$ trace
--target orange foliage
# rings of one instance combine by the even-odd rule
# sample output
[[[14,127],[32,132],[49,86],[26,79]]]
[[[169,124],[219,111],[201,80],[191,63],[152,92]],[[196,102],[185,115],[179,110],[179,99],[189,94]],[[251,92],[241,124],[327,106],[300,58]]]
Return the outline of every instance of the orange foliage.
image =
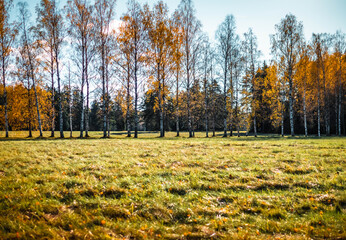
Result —
[[[38,130],[37,113],[35,103],[34,94],[34,90],[30,88],[30,98],[31,106],[29,107],[28,91],[21,82],[14,85],[6,87],[8,100],[8,111],[9,125],[12,130],[27,130],[29,125],[30,120],[33,130]],[[51,107],[50,100],[51,94],[37,85],[37,92],[39,100],[41,117],[42,125],[43,130],[49,130],[51,125],[49,115],[50,115]],[[3,115],[4,107],[0,104],[0,127],[3,128],[4,126],[4,113]],[[3,93],[3,87],[4,86],[0,85],[0,97]]]

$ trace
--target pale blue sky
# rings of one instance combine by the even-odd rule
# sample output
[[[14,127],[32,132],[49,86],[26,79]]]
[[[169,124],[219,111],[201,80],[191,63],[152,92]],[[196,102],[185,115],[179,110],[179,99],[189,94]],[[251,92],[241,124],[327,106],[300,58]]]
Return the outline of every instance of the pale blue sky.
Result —
[[[234,14],[237,26],[237,31],[240,35],[247,31],[251,26],[258,39],[258,45],[263,54],[263,59],[270,59],[270,40],[269,35],[274,33],[274,26],[288,13],[295,14],[298,20],[303,22],[305,37],[308,41],[311,37],[312,33],[322,33],[320,32],[335,33],[337,29],[346,32],[346,0],[261,0],[194,0],[197,18],[203,23],[203,31],[208,33],[212,41],[214,38],[215,32],[218,26],[224,19],[227,14]],[[116,19],[119,19],[122,14],[126,11],[126,6],[127,0],[117,0],[116,11]],[[172,13],[179,4],[181,0],[165,0]],[[33,16],[36,17],[34,9],[40,0],[28,0],[29,7]],[[146,3],[153,4],[157,0],[139,0],[140,3]],[[61,5],[65,4],[67,0],[60,0]]]

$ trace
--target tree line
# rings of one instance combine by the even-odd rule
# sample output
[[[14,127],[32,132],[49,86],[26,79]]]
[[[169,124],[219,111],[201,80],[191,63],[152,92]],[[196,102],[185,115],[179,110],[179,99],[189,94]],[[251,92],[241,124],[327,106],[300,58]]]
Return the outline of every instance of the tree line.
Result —
[[[275,27],[275,33],[270,35],[272,59],[267,62],[261,62],[256,36],[251,28],[240,36],[236,28],[236,21],[233,15],[227,15],[216,31],[214,42],[210,41],[195,13],[195,9],[192,0],[182,0],[172,15],[164,1],[157,1],[152,7],[147,4],[142,5],[135,0],[128,0],[127,11],[121,17],[120,25],[115,24],[115,0],[96,0],[92,4],[85,0],[71,0],[60,10],[56,0],[42,0],[36,8],[36,19],[33,24],[27,3],[21,2],[14,6],[12,0],[0,0],[0,66],[1,72],[0,99],[0,128],[6,131],[7,138],[10,130],[28,130],[30,137],[33,130],[50,131],[52,138],[58,128],[62,139],[65,131],[80,130],[80,137],[88,137],[91,130],[103,131],[103,137],[110,137],[110,130],[127,130],[127,135],[137,137],[140,130],[159,130],[161,138],[165,136],[165,131],[176,131],[177,136],[183,131],[188,131],[191,138],[197,131],[205,131],[207,136],[215,136],[215,132],[223,130],[223,137],[239,135],[242,130],[247,134],[269,133],[288,134],[345,135],[345,103],[346,49],[345,34],[338,30],[335,34],[320,33],[313,34],[310,40],[306,40],[303,34],[303,24],[292,14],[286,15]],[[15,7],[18,11],[18,18],[11,22],[10,13]]]

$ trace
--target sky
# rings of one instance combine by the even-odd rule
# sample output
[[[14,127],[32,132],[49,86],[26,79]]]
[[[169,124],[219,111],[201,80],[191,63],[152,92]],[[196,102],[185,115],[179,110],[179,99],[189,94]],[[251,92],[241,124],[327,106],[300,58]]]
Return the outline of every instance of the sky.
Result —
[[[291,13],[297,17],[297,20],[303,22],[305,38],[310,41],[312,33],[335,33],[338,29],[346,34],[346,0],[250,0],[194,0],[197,18],[200,20],[203,26],[202,30],[208,34],[211,41],[215,41],[215,33],[218,27],[228,14],[233,14],[235,18],[237,27],[237,33],[240,35],[252,28],[258,39],[258,47],[262,54],[262,60],[268,60],[271,58],[270,51],[270,34],[275,33],[275,27],[286,14]],[[122,14],[126,12],[127,6],[127,0],[117,0],[116,9],[116,19],[119,20]],[[180,0],[164,0],[167,4],[171,13],[178,7]],[[39,2],[39,0],[27,0],[32,16],[36,18],[35,7]],[[152,5],[157,0],[137,0],[141,3],[148,3]],[[60,5],[62,6],[68,1],[64,0],[60,0]]]

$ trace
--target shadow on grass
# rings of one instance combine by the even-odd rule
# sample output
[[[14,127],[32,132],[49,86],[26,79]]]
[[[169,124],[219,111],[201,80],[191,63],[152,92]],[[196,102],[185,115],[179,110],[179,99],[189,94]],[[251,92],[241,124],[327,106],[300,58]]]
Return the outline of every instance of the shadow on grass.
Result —
[[[252,135],[245,136],[247,135],[245,133],[241,133],[239,137],[236,133],[231,136],[223,137],[223,133],[218,133],[213,136],[206,137],[203,132],[196,132],[198,136],[193,137],[189,137],[187,132],[180,132],[181,134],[179,137],[175,136],[171,136],[159,137],[159,131],[138,131],[138,140],[152,140],[156,139],[173,140],[173,141],[185,139],[214,139],[216,138],[224,140],[239,141],[249,141],[253,142],[258,141],[264,141],[276,139],[277,140],[292,139],[296,140],[321,139],[321,140],[335,138],[342,139],[346,136],[325,136],[319,137],[315,135],[311,135],[307,137],[303,135],[289,136],[288,135],[283,137],[277,134],[258,134],[257,138]],[[95,140],[100,139],[119,140],[132,139],[137,140],[133,136],[133,131],[131,137],[127,137],[127,132],[123,131],[121,132],[114,132],[110,133],[110,137],[103,138],[103,132],[92,132],[92,136],[84,137],[67,137],[63,138],[57,137],[26,137],[22,136],[5,138],[7,137],[0,137],[0,142],[9,141],[49,141],[53,140],[57,141],[70,140]],[[152,134],[157,134],[155,136]]]

